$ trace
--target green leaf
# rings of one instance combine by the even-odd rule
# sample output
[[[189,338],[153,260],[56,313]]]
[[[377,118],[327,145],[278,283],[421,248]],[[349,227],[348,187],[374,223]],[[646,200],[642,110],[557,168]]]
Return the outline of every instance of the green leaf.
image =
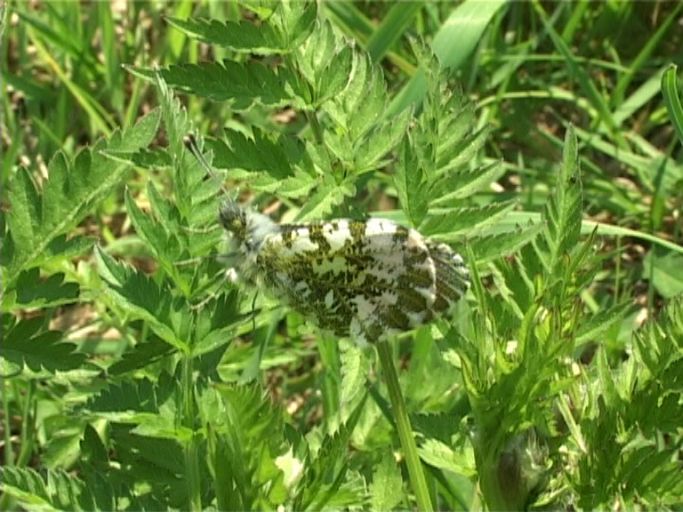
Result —
[[[304,206],[300,209],[296,217],[297,221],[312,220],[320,220],[325,218],[332,210],[336,206],[342,203],[346,197],[352,197],[356,191],[354,186],[347,181],[338,185],[327,179],[307,201]]]
[[[387,102],[387,87],[383,77],[381,68],[373,63],[366,54],[358,52],[353,54],[352,66],[344,90],[328,102],[322,105],[323,110],[332,118],[334,128],[327,133],[325,137],[336,134],[346,137],[349,141],[362,140],[367,132],[372,129],[376,129],[381,125],[379,120]],[[389,123],[388,119],[384,124]]]
[[[375,30],[365,46],[368,53],[374,62],[379,62],[394,44],[410,26],[416,16],[423,6],[423,2],[404,1],[394,4],[383,18],[379,27]]]
[[[17,293],[16,298],[17,304],[23,308],[45,307],[66,304],[76,302],[79,296],[79,284],[71,282],[64,283],[65,274],[61,273],[56,273],[43,280],[40,279],[40,273],[39,269],[35,268],[21,273],[16,281]]]
[[[683,144],[683,104],[681,100],[680,92],[677,83],[677,66],[672,64],[662,75],[661,88],[668,114],[675,129],[681,144]]]
[[[0,471],[0,484],[4,493],[12,497],[25,508],[29,510],[94,510],[98,509],[94,499],[83,482],[74,476],[60,470],[47,470],[45,479],[36,471],[30,468],[2,467]]]
[[[119,382],[110,382],[107,387],[89,398],[83,406],[84,410],[115,421],[135,423],[144,417],[142,413],[153,415],[158,413],[164,404],[173,399],[174,386],[173,378],[163,371],[157,383],[153,382],[147,378],[139,379],[130,379]]]
[[[173,346],[183,351],[188,350],[188,338],[180,333],[186,330],[189,319],[189,315],[182,302],[177,299],[173,299],[172,291],[165,285],[159,285],[150,278],[128,266],[118,263],[98,247],[95,252],[100,275],[109,284],[104,289],[104,294],[126,313],[147,322],[152,330],[162,339]]]
[[[435,237],[445,241],[450,240],[455,240],[465,232],[471,236],[478,231],[496,222],[496,220],[510,212],[515,206],[514,201],[502,201],[498,203],[492,203],[483,207],[436,208],[430,210],[429,215],[420,226],[420,230],[423,234]]]
[[[476,475],[474,456],[473,452],[469,449],[463,447],[456,452],[445,444],[435,439],[427,439],[418,449],[419,454],[421,459],[432,466],[449,471],[470,478]]]
[[[228,48],[234,51],[264,55],[283,53],[288,50],[287,41],[283,41],[275,28],[266,23],[258,25],[246,20],[242,20],[238,22],[200,19],[192,19],[182,20],[174,18],[166,18],[169,23],[194,38],[204,42]]]
[[[428,195],[427,191],[428,185],[426,179],[425,172],[418,158],[413,149],[414,141],[408,136],[404,142],[401,154],[401,160],[397,173],[394,178],[394,182],[398,195],[401,207],[410,223],[414,226],[419,226],[427,214],[428,202],[427,204]],[[425,234],[432,234],[426,231]]]
[[[316,76],[314,101],[312,107],[317,107],[326,101],[336,96],[341,93],[348,83],[351,72],[354,54],[352,48],[348,46],[343,46],[330,56],[330,59],[322,69],[317,71]]]
[[[403,484],[401,475],[398,465],[391,452],[385,452],[380,462],[375,466],[373,474],[372,482],[370,486],[370,494],[371,498],[370,505],[371,510],[382,510],[386,511],[390,510],[406,500],[403,488]]]
[[[370,362],[359,347],[350,344],[344,346],[340,353],[341,373],[341,384],[339,392],[339,399],[342,409],[342,418],[345,418],[345,414],[350,412],[351,407],[356,407],[358,399],[366,394],[366,381],[371,371]]]
[[[350,416],[345,424],[341,426],[338,432],[334,435],[325,437],[317,453],[306,467],[296,495],[293,500],[293,509],[298,510],[308,509],[321,510],[327,506],[340,506],[357,502],[362,488],[355,488],[345,477],[349,461],[345,458],[346,447],[363,410],[365,403],[365,396]]]
[[[472,196],[476,193],[486,189],[494,182],[500,178],[505,172],[505,168],[502,162],[495,162],[485,167],[481,168],[468,169],[453,173],[449,173],[444,177],[436,181],[430,188],[434,198],[430,203],[431,207],[446,206],[456,200],[461,200]]]
[[[202,411],[215,427],[215,434],[209,437],[210,466],[216,487],[223,489],[218,495],[219,502],[230,509],[249,509],[258,508],[257,503],[273,505],[283,499],[286,494],[282,471],[277,467],[276,456],[287,451],[284,447],[283,424],[282,412],[274,406],[257,386],[244,387],[221,385],[217,387],[219,398],[217,403],[213,393],[206,393],[202,398]],[[217,422],[216,415],[220,415],[221,420]]]
[[[81,151],[72,164],[59,152],[51,161],[48,170],[49,177],[45,184],[42,198],[37,192],[27,172],[22,170],[10,185],[9,200],[12,206],[7,218],[9,230],[14,244],[14,257],[8,264],[6,286],[10,287],[21,271],[41,265],[48,255],[53,258],[59,254],[50,254],[47,250],[54,241],[68,232],[81,221],[94,206],[99,201],[114,187],[120,183],[128,166],[111,160],[101,153],[107,150],[132,152],[148,145],[156,133],[160,112],[154,111],[143,118],[133,127],[122,132],[115,132],[108,141],[100,141],[93,148]]]
[[[554,274],[559,271],[559,267],[565,264],[563,259],[578,245],[581,229],[582,205],[582,191],[578,163],[578,156],[576,138],[573,128],[569,127],[566,134],[563,155],[563,161],[555,184],[554,193],[548,202],[543,214],[545,228],[544,239],[547,249],[542,257],[544,263],[549,271]]]
[[[676,361],[680,360],[683,352],[683,294],[671,299],[666,308],[661,312],[660,317],[647,323],[635,333],[635,345],[638,350],[639,358],[648,369],[652,375],[665,385],[674,387],[681,386],[676,380],[667,380],[661,379],[667,368],[673,365]]]
[[[164,126],[168,135],[169,151],[172,156],[168,164],[172,169],[175,204],[171,205],[156,192],[156,188],[149,188],[154,210],[163,225],[180,241],[183,248],[191,254],[205,255],[208,248],[217,246],[216,232],[200,234],[201,230],[191,229],[197,226],[204,227],[208,222],[215,223],[220,200],[220,188],[214,179],[207,180],[206,171],[196,157],[186,150],[185,144],[188,133],[192,133],[200,151],[204,151],[204,140],[193,129],[185,109],[169,90],[166,84],[157,73],[156,82],[162,97],[162,110]],[[212,156],[209,152],[205,157],[211,166]],[[153,168],[160,164],[150,163],[147,167]],[[164,159],[169,153],[163,153],[160,157]]]
[[[604,332],[617,323],[621,322],[632,307],[629,303],[615,305],[610,308],[602,310],[593,316],[582,322],[577,331],[575,341],[576,345],[592,341],[597,341]]]
[[[257,128],[252,128],[253,137],[248,138],[240,132],[232,130],[224,131],[228,143],[220,141],[210,141],[210,147],[214,152],[214,165],[219,168],[228,169],[242,169],[246,171],[269,173],[276,181],[285,179],[293,175],[293,166],[303,159],[303,146],[295,139],[288,139],[283,135],[277,141],[273,141]]]
[[[51,373],[58,371],[67,371],[80,368],[85,360],[85,355],[76,352],[77,346],[71,343],[63,342],[64,336],[62,332],[50,330],[46,331],[40,330],[44,322],[44,318],[37,317],[25,320],[21,320],[15,324],[3,325],[3,340],[0,346],[0,355],[7,362],[21,367],[26,366],[36,373],[43,369]]]
[[[180,241],[172,234],[167,231],[163,225],[154,221],[140,210],[127,190],[125,197],[126,209],[136,232],[147,244],[151,248],[164,271],[170,275],[175,283],[185,295],[190,295],[189,284],[184,278],[174,262],[181,259],[183,253]],[[150,182],[148,192],[149,198],[155,198],[157,211],[161,211],[161,200]]]
[[[297,170],[295,174],[278,183],[277,190],[278,196],[289,198],[300,198],[308,195],[310,191],[316,184],[315,179],[308,174],[301,171]]]
[[[296,60],[299,72],[309,85],[311,96],[306,98],[306,103],[313,105],[320,97],[318,87],[325,84],[319,84],[319,78],[323,70],[327,69],[329,74],[334,72],[328,65],[334,60],[336,55],[344,49],[341,39],[336,36],[329,22],[325,20],[317,24],[316,29],[297,51]],[[351,63],[349,59],[345,64],[349,67]],[[349,57],[348,49],[343,53]]]
[[[227,293],[222,293],[214,296],[197,314],[195,332],[193,336],[196,341],[192,347],[192,356],[197,357],[212,351],[233,341],[236,327],[241,324],[252,319],[253,312],[240,313],[240,296],[236,290],[232,290]]]
[[[138,369],[146,367],[153,364],[160,359],[173,353],[173,348],[169,345],[155,336],[150,336],[151,339],[137,344],[131,349],[125,352],[122,357],[107,369],[109,375],[114,376]]]
[[[482,236],[470,241],[472,247],[472,251],[477,255],[477,262],[481,263],[513,253],[533,240],[540,233],[543,228],[542,224],[535,224],[531,226],[520,227],[513,231]]]
[[[375,127],[365,134],[360,143],[355,145],[354,156],[354,169],[357,174],[374,170],[384,165],[386,161],[381,159],[391,153],[399,144],[405,135],[410,119],[410,113],[409,111],[380,123],[374,123]]]
[[[301,44],[303,40],[307,39],[316,26],[317,16],[317,4],[314,2],[281,2],[276,4],[275,13],[261,18],[268,20],[278,31],[282,39],[287,41],[287,48],[296,48]]]
[[[438,58],[444,68],[459,69],[474,50],[489,24],[499,10],[507,4],[506,0],[495,0],[484,2],[477,0],[466,0],[453,9],[448,18],[442,25],[434,37],[432,44],[433,52]],[[424,69],[419,69],[401,91],[394,98],[386,112],[386,116],[393,116],[411,105],[420,103],[428,91],[427,81]]]
[[[288,68],[271,68],[255,61],[240,63],[224,59],[223,63],[213,62],[197,64],[189,64],[173,65],[166,69],[161,70],[162,77],[171,86],[185,92],[208,98],[214,101],[229,101],[235,110],[245,110],[256,103],[274,107],[301,103],[293,92],[295,81]]]

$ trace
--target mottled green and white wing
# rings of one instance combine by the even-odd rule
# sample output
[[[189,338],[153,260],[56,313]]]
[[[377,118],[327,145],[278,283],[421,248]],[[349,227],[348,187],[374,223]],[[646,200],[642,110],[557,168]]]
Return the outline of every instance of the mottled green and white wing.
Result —
[[[461,257],[444,244],[436,244],[426,239],[415,230],[405,228],[387,220],[371,219],[365,222],[344,219],[304,225],[281,225],[279,231],[265,237],[259,249],[256,261],[257,272],[263,283],[280,298],[322,327],[342,336],[349,335],[360,342],[374,341],[386,335],[414,328],[449,310],[468,288],[468,273]]]

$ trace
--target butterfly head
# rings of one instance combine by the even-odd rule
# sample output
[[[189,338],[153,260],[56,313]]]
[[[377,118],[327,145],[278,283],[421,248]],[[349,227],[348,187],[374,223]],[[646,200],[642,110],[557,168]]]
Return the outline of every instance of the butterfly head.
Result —
[[[235,201],[224,201],[220,208],[219,216],[222,226],[238,240],[243,242],[247,237],[247,223],[246,212]]]

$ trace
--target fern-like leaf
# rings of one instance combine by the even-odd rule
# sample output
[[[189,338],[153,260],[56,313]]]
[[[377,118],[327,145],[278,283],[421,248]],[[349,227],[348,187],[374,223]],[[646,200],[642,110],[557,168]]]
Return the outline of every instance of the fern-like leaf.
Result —
[[[7,362],[21,367],[26,366],[36,372],[43,370],[50,372],[73,370],[80,367],[85,359],[84,355],[76,352],[76,346],[71,343],[64,342],[64,336],[62,332],[51,330],[42,330],[44,320],[39,317],[22,320],[15,323],[15,319],[5,316],[3,328],[3,339],[0,345],[0,356]]]
[[[88,211],[115,186],[120,183],[128,166],[104,157],[101,152],[106,150],[134,152],[148,145],[156,133],[159,119],[159,111],[154,111],[139,121],[134,127],[122,132],[115,132],[108,141],[100,141],[92,148],[81,151],[73,162],[69,162],[63,154],[59,153],[51,160],[48,170],[49,176],[40,195],[27,171],[20,171],[10,185],[10,211],[6,217],[12,244],[12,257],[5,270],[5,287],[12,287],[21,271],[44,264],[52,258],[58,257],[63,258],[63,253],[50,252],[51,244],[67,233],[84,218]],[[88,245],[78,242],[78,247],[84,251]],[[65,250],[63,244],[59,249]]]

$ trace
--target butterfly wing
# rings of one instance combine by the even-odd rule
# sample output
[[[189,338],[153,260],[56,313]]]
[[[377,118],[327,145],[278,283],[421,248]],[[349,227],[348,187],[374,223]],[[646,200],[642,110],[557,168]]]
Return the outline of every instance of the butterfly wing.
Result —
[[[429,320],[445,311],[467,289],[466,271],[461,259],[445,245],[436,245],[424,239],[418,232],[381,219],[371,219],[366,222],[342,220],[304,225],[283,225],[279,232],[265,238],[259,252],[256,263],[264,284],[280,298],[322,327],[341,335],[350,335],[360,341],[373,341],[386,334],[408,330]]]

